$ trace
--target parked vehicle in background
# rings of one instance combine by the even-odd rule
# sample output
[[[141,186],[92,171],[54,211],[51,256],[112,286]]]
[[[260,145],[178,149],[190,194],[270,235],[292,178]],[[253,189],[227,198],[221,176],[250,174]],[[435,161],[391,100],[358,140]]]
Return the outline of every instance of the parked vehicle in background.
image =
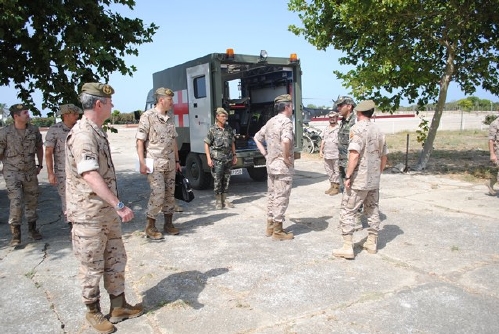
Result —
[[[321,135],[322,131],[321,130],[306,123],[305,123],[303,127],[303,138],[302,151],[308,153],[314,153],[319,152],[322,139]]]

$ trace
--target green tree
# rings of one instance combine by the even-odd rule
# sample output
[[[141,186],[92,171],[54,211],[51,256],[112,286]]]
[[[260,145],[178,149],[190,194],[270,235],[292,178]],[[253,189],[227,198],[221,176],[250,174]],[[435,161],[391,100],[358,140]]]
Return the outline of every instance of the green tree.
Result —
[[[347,66],[345,72],[335,71],[336,76],[343,81],[343,86],[350,87],[355,98],[373,98],[382,110],[393,111],[398,108],[402,99],[407,98],[410,104],[417,102],[417,110],[421,110],[431,101],[437,104],[416,169],[425,169],[430,156],[446,100],[449,84],[452,80],[468,95],[473,94],[478,86],[495,94],[499,94],[498,56],[499,44],[499,0],[425,0],[344,0],[289,0],[288,8],[297,13],[304,27],[292,25],[288,28],[297,35],[303,35],[308,42],[321,50],[332,47],[345,53],[339,60],[339,64]]]
[[[468,98],[464,99],[462,99],[458,101],[458,105],[460,109],[468,111],[471,111],[473,107],[473,101]]]
[[[52,1],[2,0],[0,5],[0,68],[0,85],[13,85],[19,93],[18,98],[23,102],[34,106],[33,113],[40,116],[40,111],[33,103],[32,95],[35,90],[40,90],[43,95],[42,108],[56,112],[60,103],[74,103],[77,99],[77,93],[84,82],[99,81],[107,82],[111,73],[118,71],[124,75],[132,75],[136,70],[135,66],[128,66],[123,59],[127,55],[138,55],[137,45],[152,42],[152,37],[158,28],[153,22],[147,27],[141,19],[133,19],[122,16],[114,11],[116,4],[123,5],[133,9],[135,0],[106,0],[92,1],[88,0]]]
[[[115,121],[119,116],[120,115],[120,111],[118,110],[114,110],[111,115],[112,119],[112,123],[113,125],[116,124]]]

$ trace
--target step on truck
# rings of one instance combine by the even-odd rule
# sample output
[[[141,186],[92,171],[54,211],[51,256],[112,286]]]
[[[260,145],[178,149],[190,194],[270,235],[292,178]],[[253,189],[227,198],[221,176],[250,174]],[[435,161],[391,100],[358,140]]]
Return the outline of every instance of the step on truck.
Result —
[[[253,139],[256,132],[275,114],[273,99],[282,94],[289,94],[293,97],[294,107],[293,119],[295,136],[295,159],[300,157],[303,130],[302,117],[301,73],[300,62],[295,53],[287,57],[269,57],[263,49],[259,55],[249,55],[237,54],[230,48],[224,53],[213,53],[158,72],[153,74],[153,88],[147,96],[146,110],[154,105],[154,91],[160,87],[167,87],[175,92],[173,111],[178,136],[177,141],[181,163],[185,168],[185,173],[194,189],[205,189],[211,186],[212,178],[204,151],[204,140],[209,128],[215,121],[215,111],[217,107],[224,107],[229,114],[228,123],[235,132],[237,163],[231,171],[233,175],[241,174],[244,167],[252,179],[258,181],[266,180],[267,176],[265,164],[265,157],[261,155]]]

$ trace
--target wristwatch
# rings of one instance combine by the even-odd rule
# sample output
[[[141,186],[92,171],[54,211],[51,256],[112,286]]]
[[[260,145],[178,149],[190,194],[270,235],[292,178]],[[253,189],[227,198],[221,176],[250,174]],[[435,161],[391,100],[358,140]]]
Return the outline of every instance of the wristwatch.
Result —
[[[349,176],[344,178],[346,179],[344,180],[348,180],[352,177]]]
[[[120,210],[124,208],[125,206],[123,202],[119,201],[117,205],[116,206],[116,210]]]

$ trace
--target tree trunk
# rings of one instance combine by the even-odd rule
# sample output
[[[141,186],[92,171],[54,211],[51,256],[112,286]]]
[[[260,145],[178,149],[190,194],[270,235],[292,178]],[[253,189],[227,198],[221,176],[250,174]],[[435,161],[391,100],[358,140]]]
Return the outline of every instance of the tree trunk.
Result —
[[[415,168],[418,171],[426,169],[430,156],[433,150],[433,146],[440,123],[447,96],[449,84],[451,81],[454,70],[454,48],[452,44],[447,44],[448,55],[446,65],[445,72],[442,76],[440,82],[440,87],[438,100],[436,107],[429,129],[428,134],[417,164]]]

